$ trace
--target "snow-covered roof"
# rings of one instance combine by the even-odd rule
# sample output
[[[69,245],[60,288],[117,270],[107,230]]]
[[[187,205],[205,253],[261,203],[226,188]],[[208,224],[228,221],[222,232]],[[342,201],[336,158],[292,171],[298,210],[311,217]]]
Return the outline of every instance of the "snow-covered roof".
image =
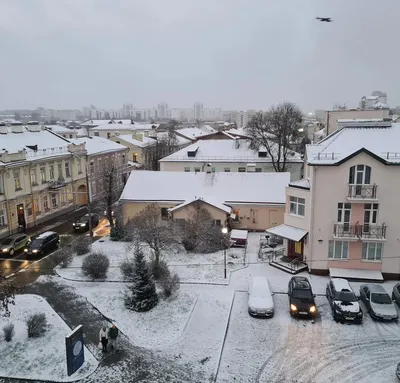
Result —
[[[400,163],[400,124],[391,124],[391,126],[385,127],[345,127],[332,133],[317,144],[306,145],[307,163],[313,165],[325,164],[326,165],[335,164],[346,159],[350,156],[363,149],[368,151],[380,158],[384,163]]]
[[[376,109],[389,109],[389,105],[386,104],[381,102],[378,102],[376,103],[372,106]]]
[[[248,237],[248,231],[246,230],[233,229],[230,233],[231,240],[232,239],[247,239]]]
[[[247,134],[245,128],[241,128],[237,129],[235,128],[231,128],[231,129],[224,131],[227,133],[233,136],[249,137],[248,132]]]
[[[52,131],[60,134],[61,133],[67,133],[69,134],[76,133],[76,131],[67,127],[58,125],[44,125],[45,127],[46,128]]]
[[[266,230],[267,233],[281,237],[287,239],[297,242],[298,242],[306,236],[308,232],[305,230],[295,227],[284,224],[280,225]]]
[[[369,118],[367,119],[339,119],[338,118],[337,123],[359,123],[376,122],[380,122],[385,121],[381,118]]]
[[[90,128],[91,131],[117,131],[121,130],[122,131],[136,131],[140,130],[144,131],[147,130],[152,130],[152,126],[157,127],[157,124],[140,124],[134,123],[136,124],[104,124],[96,126]]]
[[[206,203],[217,208],[218,209],[223,211],[229,214],[232,212],[232,208],[221,203],[217,201],[212,201],[211,199],[205,198],[200,198],[199,196],[199,198],[188,200],[174,207],[169,209],[170,212],[172,212],[180,209],[194,202],[199,201]]]
[[[86,150],[88,155],[92,155],[107,152],[117,151],[124,150],[126,151],[128,149],[124,146],[119,144],[105,138],[99,137],[80,137],[82,138],[69,139],[70,142],[77,145],[85,143]]]
[[[142,171],[131,173],[120,199],[122,200],[141,201],[172,201],[178,203],[182,203],[200,198],[222,204],[239,203],[285,204],[285,188],[290,180],[290,173],[217,173],[195,172]]]
[[[207,128],[203,129],[196,127],[190,127],[186,128],[176,129],[176,133],[186,138],[191,139],[196,139],[200,137],[208,136],[217,132],[216,130],[210,127],[212,131],[211,130]]]
[[[368,100],[377,100],[378,98],[378,96],[366,96],[365,98]]]
[[[331,280],[335,288],[335,290],[339,292],[343,290],[351,290],[351,288],[348,281],[345,279],[341,278],[337,278],[333,277]]]
[[[131,144],[142,148],[156,143],[155,139],[151,137],[147,137],[142,133],[136,133],[136,138],[132,135],[123,135],[115,136],[116,139],[120,139],[125,141]],[[179,146],[189,145],[192,141],[178,135],[175,135],[176,139],[176,144]],[[160,140],[167,138],[168,132],[159,132],[156,137]]]
[[[96,126],[106,124],[131,124],[132,122],[132,120],[128,119],[106,119],[96,120],[88,119],[90,120],[86,120],[79,125],[84,126]]]
[[[290,182],[289,185],[290,186],[307,189],[310,189],[311,185],[310,186],[310,182],[308,178],[304,179],[293,181]]]
[[[255,150],[249,149],[250,141],[243,139],[238,139],[236,140],[200,140],[195,143],[184,148],[160,160],[163,162],[178,162],[182,161],[193,162],[202,162],[206,161],[223,162],[243,162],[266,163],[272,162],[270,156],[264,157],[259,157],[259,152]],[[303,161],[300,154],[293,151],[294,155],[288,154],[288,162],[301,162]],[[195,151],[198,147],[195,157],[188,157],[188,151]],[[260,151],[265,152],[265,149],[260,149]],[[238,143],[240,147],[236,147]]]

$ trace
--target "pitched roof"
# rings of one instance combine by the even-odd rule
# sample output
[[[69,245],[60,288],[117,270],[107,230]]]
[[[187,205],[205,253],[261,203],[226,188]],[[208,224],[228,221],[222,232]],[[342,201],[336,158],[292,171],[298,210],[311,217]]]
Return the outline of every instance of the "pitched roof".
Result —
[[[182,161],[193,162],[202,162],[206,161],[221,162],[242,162],[265,163],[271,162],[270,156],[264,157],[259,157],[258,151],[250,149],[250,141],[245,139],[227,140],[213,140],[200,140],[195,143],[184,148],[160,160],[160,162],[178,162]],[[300,154],[293,151],[294,155],[288,155],[288,162],[303,162]],[[198,147],[195,157],[188,157],[188,151],[195,151]],[[265,152],[265,149],[260,149],[260,151]],[[235,147],[238,143],[239,147]]]
[[[216,133],[218,131],[210,127],[208,129],[206,125],[206,128],[192,127],[177,129],[176,132],[179,135],[192,140],[197,138],[211,135]]]
[[[132,172],[121,196],[121,200],[144,201],[170,201],[182,203],[200,198],[222,204],[243,203],[285,204],[285,188],[290,180],[290,173],[206,173],[153,171]]]
[[[98,154],[108,152],[123,150],[128,150],[125,146],[119,144],[105,138],[99,137],[80,137],[82,138],[69,139],[70,142],[78,145],[84,143],[87,151],[87,154],[90,155]]]
[[[389,127],[344,127],[343,129],[335,131],[317,144],[307,145],[306,149],[307,157],[307,163],[311,165],[333,165],[341,163],[360,152],[363,151],[375,157],[382,162],[388,164],[400,164],[400,124],[393,124]]]
[[[200,201],[215,207],[218,209],[230,214],[232,212],[232,208],[223,204],[219,202],[213,201],[209,199],[199,198],[195,198],[197,199],[188,200],[174,207],[169,209],[170,212],[172,212],[180,209],[194,202],[199,201]]]

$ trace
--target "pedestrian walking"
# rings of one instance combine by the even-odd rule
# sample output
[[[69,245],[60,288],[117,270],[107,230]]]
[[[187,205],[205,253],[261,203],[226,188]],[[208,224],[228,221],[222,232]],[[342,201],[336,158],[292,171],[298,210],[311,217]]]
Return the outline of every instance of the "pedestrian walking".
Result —
[[[116,349],[114,350],[118,351],[117,346],[117,340],[119,331],[117,327],[116,327],[114,323],[111,328],[109,330],[109,337],[111,349]]]
[[[103,326],[101,330],[100,331],[99,335],[100,341],[102,345],[102,350],[103,352],[107,352],[108,336],[108,332],[106,326]]]

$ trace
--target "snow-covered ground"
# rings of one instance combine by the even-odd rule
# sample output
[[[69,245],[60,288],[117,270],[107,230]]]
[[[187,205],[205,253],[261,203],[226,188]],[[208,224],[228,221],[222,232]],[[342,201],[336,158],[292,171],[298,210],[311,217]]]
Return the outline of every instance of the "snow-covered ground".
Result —
[[[203,254],[187,252],[182,248],[178,248],[164,253],[163,257],[168,263],[172,272],[176,272],[180,277],[182,282],[191,283],[209,283],[228,284],[230,272],[243,268],[245,263],[246,250],[242,248],[232,248],[227,250],[227,279],[224,278],[224,252],[220,251],[215,253],[207,254]],[[110,265],[106,281],[125,281],[119,267],[123,261],[133,257],[132,244],[123,242],[115,242],[110,240],[108,236],[92,244],[92,251],[101,251],[109,257]],[[56,267],[56,273],[66,279],[81,281],[90,281],[90,279],[82,274],[81,269],[82,263],[85,256],[75,256],[71,264],[66,268]],[[149,254],[148,248],[144,245],[142,246],[146,253]]]
[[[398,350],[400,343],[400,326],[395,323],[383,323],[375,322],[366,314],[362,325],[343,325],[333,321],[329,305],[325,297],[317,297],[316,301],[320,316],[313,324],[310,320],[300,320],[291,318],[288,312],[288,299],[286,294],[276,294],[274,298],[276,314],[272,319],[256,319],[249,316],[247,310],[247,294],[238,292],[235,297],[232,313],[217,382],[285,382],[312,383],[372,382],[386,383],[398,381],[394,374],[399,361]]]
[[[78,380],[88,376],[94,372],[98,366],[98,362],[85,346],[85,364],[73,375],[68,378],[67,373],[65,342],[65,337],[71,333],[71,330],[59,316],[44,299],[36,295],[18,295],[16,298],[16,305],[11,307],[11,316],[7,318],[0,316],[0,328],[9,323],[15,324],[15,335],[11,342],[0,341],[0,353],[1,357],[0,370],[0,376],[4,377],[22,379],[29,379],[33,380],[38,379],[55,381],[60,382],[69,382]],[[46,314],[48,324],[48,328],[46,332],[42,337],[36,338],[28,338],[25,320],[31,315],[36,313],[42,313]]]

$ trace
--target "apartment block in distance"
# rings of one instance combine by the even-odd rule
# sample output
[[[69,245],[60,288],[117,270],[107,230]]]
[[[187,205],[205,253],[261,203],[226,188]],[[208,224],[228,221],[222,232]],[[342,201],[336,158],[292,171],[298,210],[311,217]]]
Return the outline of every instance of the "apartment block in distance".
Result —
[[[305,178],[295,182],[291,182],[286,189],[286,207],[284,224],[268,230],[269,234],[284,237],[284,250],[287,257],[305,263],[311,273],[366,280],[398,279],[400,275],[400,242],[399,229],[400,206],[398,199],[400,184],[400,125],[383,121],[366,123],[353,121],[347,125],[343,121],[341,129],[336,131],[317,144],[307,146],[306,157]]]

